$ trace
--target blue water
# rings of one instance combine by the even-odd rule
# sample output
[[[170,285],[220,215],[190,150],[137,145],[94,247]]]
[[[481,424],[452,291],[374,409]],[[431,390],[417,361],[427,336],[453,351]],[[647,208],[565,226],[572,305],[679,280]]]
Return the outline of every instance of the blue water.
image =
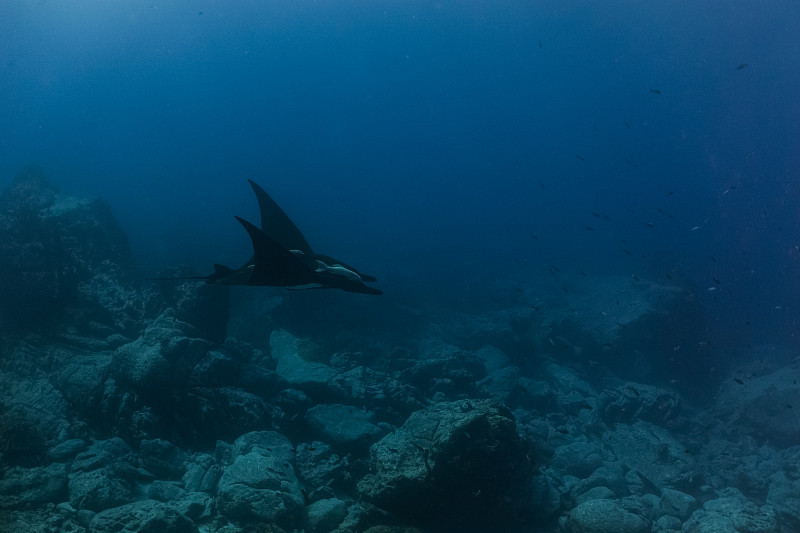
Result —
[[[468,298],[512,299],[516,288],[544,278],[566,286],[577,276],[629,275],[691,288],[705,307],[709,339],[720,345],[719,356],[750,343],[794,344],[800,293],[800,102],[800,1],[555,2],[287,1],[5,1],[0,6],[0,186],[6,186],[25,165],[38,164],[65,193],[104,196],[126,231],[143,276],[171,266],[189,265],[206,274],[215,262],[238,265],[251,256],[250,242],[232,215],[257,221],[257,207],[246,179],[256,180],[275,197],[316,249],[335,255],[378,277],[386,300],[461,302]]]

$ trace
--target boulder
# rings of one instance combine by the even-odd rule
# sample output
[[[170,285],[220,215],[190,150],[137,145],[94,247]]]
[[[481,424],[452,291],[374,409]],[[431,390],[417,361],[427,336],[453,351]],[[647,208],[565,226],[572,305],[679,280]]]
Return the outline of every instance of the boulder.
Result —
[[[198,529],[193,521],[170,506],[161,502],[152,500],[143,500],[101,511],[91,519],[89,530],[93,533],[128,531],[142,533],[197,533]]]
[[[331,451],[330,446],[322,442],[315,441],[311,443],[302,443],[297,446],[295,457],[298,474],[302,481],[313,490],[325,486],[329,486],[334,482],[342,480],[347,474],[345,469],[347,462]]]
[[[435,404],[424,410],[413,413],[402,427],[371,447],[371,473],[359,482],[358,488],[364,499],[403,518],[450,529],[501,527],[502,520],[514,520],[527,498],[531,468],[526,459],[526,448],[517,433],[515,422],[510,412],[490,401],[462,400]]]
[[[715,365],[708,361],[709,352],[703,349],[704,331],[704,312],[691,291],[676,285],[666,285],[630,276],[610,276],[601,279],[583,278],[576,280],[568,292],[548,303],[547,315],[541,319],[534,321],[523,335],[527,342],[538,346],[540,351],[563,359],[573,359],[583,362],[591,360],[624,379],[648,382],[667,382],[672,378],[679,380],[676,384],[691,387],[708,375],[708,368]],[[697,376],[694,382],[687,381],[687,375]]]
[[[795,474],[789,477],[784,472],[772,474],[769,479],[769,491],[766,499],[766,503],[772,506],[781,517],[785,525],[790,528],[800,531],[800,515],[797,511],[800,507],[800,481]],[[796,459],[792,463],[788,463],[792,469],[796,469],[799,464]]]
[[[81,439],[69,439],[51,448],[47,454],[55,461],[66,461],[72,459],[79,453],[83,451],[88,447],[85,441]]]
[[[334,369],[322,362],[308,360],[304,358],[299,339],[284,330],[275,330],[270,336],[270,344],[272,356],[277,361],[276,373],[291,386],[302,390],[314,392],[327,391],[329,382],[336,373]]]
[[[587,441],[585,437],[581,437],[576,440],[563,445],[556,448],[550,467],[562,473],[582,478],[588,477],[607,460],[610,458],[600,443],[591,442]]]
[[[111,363],[110,353],[101,351],[92,353],[75,353],[64,359],[63,365],[58,369],[54,380],[57,387],[71,406],[88,417],[96,415],[98,404],[101,399],[108,370]]]
[[[779,521],[775,511],[770,505],[758,506],[743,496],[737,489],[730,487],[719,491],[717,498],[707,501],[702,508],[694,512],[684,525],[683,532],[745,533],[761,533],[779,531],[778,527]]]
[[[232,450],[232,463],[225,466],[218,487],[218,505],[221,512],[230,520],[243,522],[255,520],[273,523],[288,529],[296,526],[304,504],[304,498],[293,465],[293,448],[289,440],[277,433],[269,431],[247,433],[235,441]]]
[[[0,508],[11,509],[18,508],[33,507],[47,503],[57,503],[63,501],[67,491],[67,466],[62,463],[54,463],[46,467],[25,468],[21,467],[14,467],[5,471],[0,481]]]
[[[797,411],[800,407],[800,385],[797,378],[800,367],[800,360],[796,359],[792,364],[763,375],[754,375],[750,372],[742,373],[744,379],[736,377],[725,381],[722,385],[710,417],[725,421],[723,426],[731,441],[735,441],[738,435],[745,434],[753,437],[760,443],[785,448],[797,445],[800,434],[800,419],[797,415]]]
[[[330,498],[316,501],[306,507],[304,516],[305,530],[308,533],[328,533],[335,530],[347,515],[347,506],[345,502],[337,498]]]
[[[177,500],[185,496],[185,491],[173,482],[159,480],[155,480],[147,487],[146,492],[147,497],[151,499],[163,502],[167,502]]]
[[[201,338],[217,344],[223,343],[226,336],[230,305],[230,287],[223,285],[200,283],[194,280],[190,281],[173,281],[168,278],[197,275],[193,272],[175,271],[170,270],[159,272],[159,277],[166,278],[155,285],[161,298],[174,312],[176,320],[182,324],[184,334],[190,337]]]
[[[629,512],[615,500],[601,499],[594,499],[585,501],[570,511],[562,521],[562,530],[566,533],[648,533],[650,529],[648,521],[643,517]]]
[[[202,443],[212,444],[218,439],[233,439],[243,431],[251,431],[271,427],[273,418],[280,418],[280,411],[269,404],[257,395],[232,386],[227,386],[218,388],[202,387],[192,388],[174,398],[173,412],[163,414],[170,417],[171,427],[182,435],[191,436],[192,440]]]
[[[38,466],[46,456],[48,448],[54,445],[69,432],[70,425],[67,419],[67,404],[60,392],[45,378],[33,378],[0,373],[0,441],[0,451],[6,464],[26,466]]]
[[[139,451],[142,461],[144,467],[155,476],[160,479],[178,479],[185,473],[186,454],[173,444],[163,439],[145,439],[141,441]]]
[[[131,449],[119,438],[114,438],[104,441],[96,441],[85,451],[76,456],[69,474],[69,502],[73,507],[97,512],[128,503],[134,499],[133,492],[134,485],[141,476],[134,464]]]
[[[398,413],[403,418],[412,412],[421,409],[425,404],[423,396],[417,388],[384,372],[375,370],[366,366],[359,366],[347,370],[343,370],[336,374],[329,382],[330,389],[333,396],[340,399],[372,406],[375,410],[393,414]]]
[[[487,372],[483,362],[476,354],[462,350],[449,344],[437,344],[418,358],[412,365],[401,372],[402,380],[410,383],[430,397],[439,392],[444,393],[447,397],[454,399],[462,395],[474,396],[476,390],[475,383],[486,377]]]
[[[108,262],[121,268],[114,274],[121,278],[122,271],[131,268],[131,257],[128,241],[105,202],[98,198],[75,198],[58,193],[48,182],[40,168],[30,167],[20,173],[9,188],[0,193],[0,293],[4,296],[0,303],[0,320],[18,325],[33,327],[41,324],[42,320],[63,312],[69,307],[93,307],[102,311],[103,305],[94,293],[80,293],[80,284],[91,280],[104,262]],[[107,273],[116,269],[103,268]]]
[[[319,402],[328,402],[332,400],[365,403],[394,412],[406,414],[423,406],[422,397],[417,389],[409,384],[395,379],[384,372],[377,371],[362,365],[344,365],[339,362],[335,368],[314,358],[313,350],[303,341],[283,330],[272,331],[270,338],[271,354],[276,363],[276,375],[292,390],[297,390]],[[334,354],[333,359],[342,359],[342,354]]]
[[[386,431],[372,423],[372,414],[368,411],[351,406],[336,404],[321,404],[308,409],[305,414],[305,420],[313,438],[321,440],[343,449],[355,449],[362,448],[366,450],[370,445],[378,440]]]
[[[683,521],[687,520],[692,513],[698,506],[697,500],[692,496],[683,492],[668,488],[662,488],[660,502],[657,512],[660,516],[673,516]]]
[[[172,309],[167,309],[149,326],[141,337],[130,343],[119,347],[114,353],[111,368],[112,377],[121,383],[125,383],[138,390],[153,391],[183,387],[187,385],[193,368],[211,348],[211,343],[205,339],[187,337],[183,334],[185,329],[182,323],[177,320]]]
[[[613,390],[604,390],[600,396],[594,413],[597,418],[607,424],[625,423],[629,424],[636,420],[642,420],[665,427],[673,428],[678,422],[678,418],[681,413],[682,405],[681,398],[674,392],[648,385],[633,383],[628,383]]]
[[[638,421],[631,425],[618,425],[613,429],[603,433],[602,440],[606,448],[613,453],[617,463],[625,468],[637,472],[650,484],[660,487],[666,486],[691,492],[702,484],[704,477],[691,455],[687,453],[687,448],[675,436],[665,429],[642,421]]]

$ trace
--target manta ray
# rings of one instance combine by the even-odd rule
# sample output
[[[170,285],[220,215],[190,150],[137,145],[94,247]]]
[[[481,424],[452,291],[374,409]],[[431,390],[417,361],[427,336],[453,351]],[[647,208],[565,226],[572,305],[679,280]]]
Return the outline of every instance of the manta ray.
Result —
[[[241,217],[235,216],[251,237],[254,253],[249,261],[237,269],[218,264],[214,264],[214,272],[210,275],[182,279],[202,279],[211,284],[285,287],[291,289],[315,289],[334,288],[350,292],[377,295],[383,294],[380,290],[366,285],[365,282],[375,282],[377,278],[362,273],[351,266],[330,256],[314,252],[301,232],[267,192],[252,180],[248,180],[256,195],[261,213],[261,229]]]

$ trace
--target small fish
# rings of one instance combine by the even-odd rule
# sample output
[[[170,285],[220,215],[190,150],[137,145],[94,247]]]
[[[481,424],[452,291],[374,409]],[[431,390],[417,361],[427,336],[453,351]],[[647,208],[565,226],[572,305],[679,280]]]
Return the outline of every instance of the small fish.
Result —
[[[661,95],[662,94],[660,90],[658,89],[649,89],[650,92],[657,95]]]
[[[538,240],[538,236],[537,235],[533,233],[528,233],[529,237],[535,240]]]
[[[654,224],[652,223],[646,223],[646,226],[651,229],[655,228],[654,227]]]
[[[538,42],[538,46],[541,50],[542,46],[542,42],[540,39]]]
[[[630,129],[631,128],[630,124],[626,121],[624,123],[626,127],[626,128]]]
[[[734,378],[734,381],[739,384],[742,385],[744,385],[744,383],[741,379],[737,378]]]
[[[749,63],[742,63],[737,67],[737,71],[740,71],[745,69],[749,67],[750,66]]]
[[[690,231],[696,231],[702,229],[702,226],[695,226],[691,228]]]
[[[638,168],[638,165],[634,163],[629,160],[626,160],[626,164],[634,168]]]
[[[584,228],[588,231],[595,231],[593,227],[589,226],[587,226]]]
[[[577,155],[576,153],[576,158],[581,161],[585,161],[585,158],[580,155]]]

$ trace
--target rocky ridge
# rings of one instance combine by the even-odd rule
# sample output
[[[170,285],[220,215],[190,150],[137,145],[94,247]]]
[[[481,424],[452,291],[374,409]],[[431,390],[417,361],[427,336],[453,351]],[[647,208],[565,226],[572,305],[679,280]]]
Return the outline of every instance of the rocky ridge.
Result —
[[[641,365],[639,359],[667,351],[652,339],[667,335],[676,322],[696,314],[686,290],[625,278],[608,278],[551,301],[547,311],[522,306],[478,314],[430,314],[429,327],[408,332],[408,342],[384,353],[326,349],[325,339],[303,338],[277,326],[260,345],[226,335],[230,297],[226,289],[195,283],[145,284],[135,279],[123,234],[100,200],[73,199],[54,192],[38,172],[30,170],[0,197],[1,281],[26,273],[20,287],[3,286],[2,291],[23,291],[27,301],[20,313],[5,299],[0,357],[0,529],[11,531],[312,532],[459,531],[674,532],[727,531],[745,533],[800,530],[800,448],[797,444],[798,362],[770,369],[744,369],[724,382],[711,407],[697,408],[666,381],[692,363],[691,356]],[[47,255],[55,242],[59,255]]]

